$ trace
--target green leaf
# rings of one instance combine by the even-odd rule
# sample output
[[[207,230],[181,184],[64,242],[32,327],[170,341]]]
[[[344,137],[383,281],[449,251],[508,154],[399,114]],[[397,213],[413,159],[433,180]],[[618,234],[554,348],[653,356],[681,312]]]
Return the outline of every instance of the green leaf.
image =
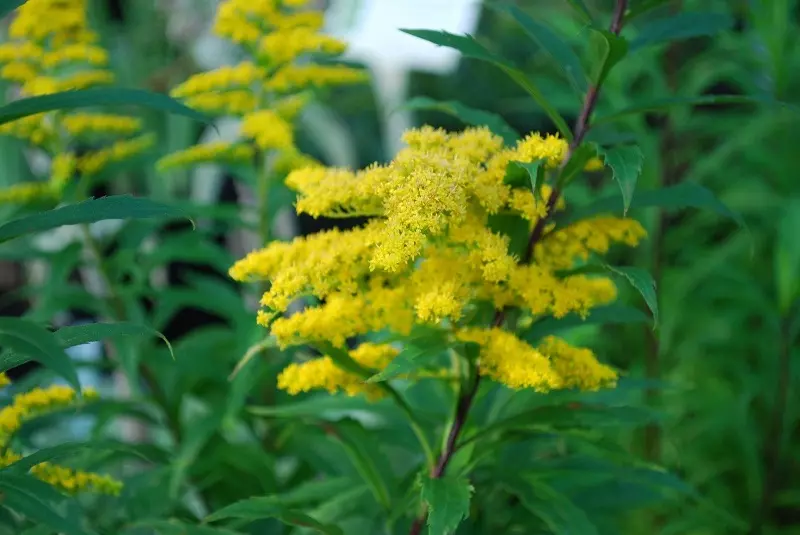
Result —
[[[391,509],[391,495],[389,490],[390,486],[387,480],[388,471],[380,469],[384,464],[385,460],[379,451],[376,436],[367,432],[357,420],[345,419],[336,424],[335,433],[336,438],[341,442],[356,469],[370,488],[377,502],[387,510]]]
[[[623,201],[623,214],[626,215],[631,203],[638,178],[642,170],[644,155],[638,146],[632,145],[627,145],[608,148],[597,147],[598,154],[602,156],[606,165],[612,168],[614,180],[616,180],[620,188]]]
[[[626,26],[634,19],[656,8],[668,3],[671,0],[642,0],[630,8],[625,15],[624,22]]]
[[[120,442],[108,441],[95,441],[86,443],[66,443],[51,447],[44,448],[21,459],[1,469],[0,472],[7,471],[21,473],[25,473],[35,466],[44,462],[50,462],[57,459],[74,455],[77,453],[85,453],[90,451],[96,454],[109,451],[130,453],[135,456],[148,460],[139,450]]]
[[[122,533],[127,533],[140,528],[151,530],[150,533],[154,532],[158,535],[244,535],[240,532],[234,531],[222,528],[215,528],[207,526],[197,526],[184,523],[174,519],[168,520],[145,520],[136,522]]]
[[[543,179],[545,159],[539,159],[532,162],[525,162],[513,161],[508,164],[509,168],[503,182],[513,187],[523,186],[526,181],[534,194],[538,199]],[[527,175],[527,180],[524,179]]]
[[[24,4],[28,0],[0,0],[0,19],[5,18],[9,14]]]
[[[670,16],[648,21],[638,26],[638,37],[632,41],[630,47],[631,51],[656,44],[702,36],[709,36],[732,28],[734,21],[728,13],[697,13],[683,12]]]
[[[800,107],[795,105],[779,101],[772,98],[748,95],[701,95],[699,96],[679,96],[636,103],[629,107],[606,115],[600,115],[593,120],[592,125],[595,126],[624,118],[630,115],[636,115],[646,112],[661,112],[665,113],[671,108],[678,106],[686,106],[738,104],[757,104],[777,107],[790,110],[795,113],[800,113]]]
[[[584,511],[579,508],[565,496],[542,481],[535,478],[510,478],[502,484],[509,493],[518,497],[525,508],[542,520],[554,534],[565,535],[598,535],[597,529],[589,519]]]
[[[99,106],[114,106],[131,105],[188,117],[206,123],[211,123],[210,118],[167,95],[139,89],[116,87],[103,87],[68,91],[21,99],[0,107],[0,124],[11,122],[30,115],[56,110],[68,110]]]
[[[625,38],[616,35],[606,30],[591,28],[591,46],[600,52],[599,60],[596,64],[593,72],[590,77],[591,78],[593,87],[597,88],[601,86],[610,71],[618,62],[624,58],[628,51],[628,44]]]
[[[584,319],[578,315],[571,314],[559,319],[547,317],[535,323],[521,334],[522,338],[532,344],[536,344],[542,337],[561,331],[586,325],[611,324],[645,323],[652,320],[640,310],[629,306],[613,304],[592,309],[588,317]]]
[[[183,440],[172,464],[172,472],[169,483],[169,496],[177,498],[187,473],[196,461],[202,449],[220,427],[225,415],[225,406],[217,408],[199,421],[194,421]]]
[[[3,504],[20,514],[37,523],[49,526],[60,533],[68,535],[89,535],[93,533],[82,528],[76,519],[64,515],[55,508],[54,503],[64,502],[65,498],[49,485],[31,476],[7,473],[3,473],[0,477],[0,491],[3,495]]]
[[[746,228],[746,224],[740,215],[730,209],[717,199],[711,191],[697,184],[689,182],[683,182],[677,185],[648,191],[639,191],[630,204],[631,209],[656,207],[666,210],[675,210],[689,208],[707,209],[733,220],[741,226]],[[594,202],[584,207],[579,208],[564,217],[557,217],[556,220],[559,225],[563,225],[599,214],[622,211],[624,207],[622,200],[617,194]]]
[[[80,391],[80,385],[75,366],[72,360],[59,345],[54,335],[42,327],[33,322],[18,318],[5,317],[0,319],[0,344],[15,352],[29,357],[43,364],[65,379],[76,391]]]
[[[800,230],[800,199],[795,199],[787,203],[783,216],[780,220],[778,227],[775,250],[775,281],[779,308],[782,314],[786,314],[800,295],[800,240],[797,235]]]
[[[40,232],[66,225],[89,223],[103,220],[118,219],[180,218],[187,217],[181,210],[155,202],[146,198],[139,198],[126,195],[120,195],[93,199],[20,218],[0,225],[0,242],[8,241],[26,234]]]
[[[568,2],[578,14],[580,17],[582,22],[586,24],[590,24],[593,20],[590,12],[588,8],[583,0],[567,0]]]
[[[319,352],[331,358],[337,366],[343,370],[354,374],[364,378],[371,376],[372,372],[354,360],[347,351],[336,347],[329,343],[319,343],[314,346]]]
[[[437,45],[456,49],[461,52],[464,56],[488,62],[498,67],[504,72],[530,95],[550,118],[559,131],[569,142],[572,138],[572,134],[568,125],[558,112],[549,102],[539,88],[522,72],[513,66],[509,60],[487,49],[472,37],[467,35],[458,35],[442,31],[424,30],[402,29],[405,33],[425,40]]]
[[[585,167],[589,160],[598,153],[594,144],[584,143],[574,150],[567,163],[561,171],[557,182],[559,189],[566,187]]]
[[[446,535],[454,532],[463,519],[468,517],[471,496],[474,490],[466,478],[456,478],[446,475],[440,478],[425,477],[422,481],[421,490],[421,499],[428,505],[428,523],[430,535]]]
[[[313,418],[319,420],[337,420],[341,418],[342,411],[363,411],[373,407],[362,397],[352,397],[344,395],[333,395],[323,394],[298,401],[266,406],[250,406],[247,411],[257,416],[276,418],[286,418],[290,419]]]
[[[368,383],[385,382],[401,375],[413,372],[424,366],[426,362],[437,356],[443,351],[447,349],[447,345],[435,343],[421,347],[410,346],[404,349],[380,372],[369,377],[366,381]]]
[[[476,126],[486,125],[494,134],[501,136],[507,145],[512,145],[520,139],[519,135],[500,115],[466,106],[457,101],[440,101],[425,97],[414,97],[405,103],[401,108],[413,110],[433,110],[446,113],[457,118],[466,124]]]
[[[205,518],[204,522],[208,523],[231,518],[248,520],[252,521],[269,518],[274,518],[285,524],[298,527],[305,527],[326,535],[343,535],[342,530],[335,526],[324,524],[305,514],[276,503],[272,497],[255,497],[238,501],[215,512]]]
[[[567,78],[575,91],[582,96],[587,90],[587,78],[579,58],[573,49],[559,36],[546,26],[537,22],[517,6],[508,4],[487,4],[492,8],[510,15],[523,29],[528,36],[538,44],[552,59],[555,64],[563,70]]]
[[[604,266],[610,271],[623,277],[641,294],[653,315],[654,325],[658,325],[659,320],[658,307],[658,303],[656,291],[656,284],[650,273],[641,268],[635,267],[624,267]]]

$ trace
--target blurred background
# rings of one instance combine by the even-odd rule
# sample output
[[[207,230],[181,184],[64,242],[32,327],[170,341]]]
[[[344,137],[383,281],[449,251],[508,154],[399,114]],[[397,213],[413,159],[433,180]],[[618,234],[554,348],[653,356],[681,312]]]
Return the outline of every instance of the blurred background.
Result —
[[[657,280],[662,320],[657,332],[649,325],[586,326],[576,335],[628,375],[661,385],[643,399],[663,415],[657,425],[627,430],[621,436],[632,454],[667,467],[697,489],[705,502],[736,520],[700,530],[679,503],[662,511],[664,534],[761,533],[800,534],[800,414],[797,312],[792,315],[800,274],[785,270],[800,233],[800,125],[791,111],[746,104],[680,107],[633,117],[597,135],[636,138],[646,156],[639,190],[691,181],[707,187],[746,221],[746,229],[707,211],[632,211],[649,229],[649,241],[618,261],[649,269]],[[460,58],[456,53],[404,36],[397,28],[428,28],[475,34],[531,72],[555,107],[572,123],[580,106],[545,54],[530,54],[531,43],[516,25],[472,0],[332,0],[318,3],[327,10],[328,31],[352,43],[346,61],[369,68],[373,83],[332,90],[303,113],[298,134],[300,149],[329,165],[360,167],[392,157],[404,127],[426,123],[452,130],[464,126],[445,112],[402,109],[403,102],[414,96],[456,101],[498,114],[521,133],[553,130],[546,116],[514,84],[489,65]],[[636,50],[609,77],[598,106],[602,112],[671,96],[734,94],[772,97],[800,105],[800,6],[793,0],[689,0],[663,3],[651,16],[680,11],[704,12],[718,23],[719,33]],[[110,51],[120,84],[165,92],[192,73],[238,61],[238,52],[210,35],[216,0],[94,0],[93,16]],[[151,165],[140,165],[104,184],[95,194],[135,191],[163,199],[189,199],[209,205],[248,202],[249,194],[213,165],[160,177]],[[63,323],[92,319],[94,313],[69,300],[68,287],[80,273],[43,273],[35,262],[20,263],[7,253],[0,264],[1,313],[13,316],[35,307],[66,311]],[[165,262],[160,275],[174,289],[193,284],[199,276],[226,285],[225,263],[254,247],[252,236],[228,234],[218,220],[201,221],[201,227],[217,239],[217,261],[183,259]],[[169,151],[236,133],[236,125],[222,121],[212,129],[179,117],[154,115],[147,119],[161,140],[150,161]],[[177,302],[161,315],[161,330],[179,350],[198,326],[227,325],[225,313],[205,302]],[[519,0],[518,6],[580,44],[582,29],[566,1]],[[314,232],[334,222],[294,217],[289,190],[275,192],[276,231],[283,237]],[[5,184],[25,179],[35,164],[12,139],[0,138],[0,156]],[[616,192],[614,183],[577,183],[567,197],[575,203]],[[53,255],[77,255],[70,235],[43,236],[40,246]],[[19,290],[27,278],[52,288],[49,304]],[[647,28],[649,15],[624,33],[632,38],[658,38],[656,28]],[[87,371],[86,383],[114,390],[113,375]],[[81,359],[100,358],[100,345],[81,347]],[[590,8],[607,14],[611,2],[586,0]],[[178,223],[164,232],[187,232]],[[30,369],[16,369],[11,375],[24,376]]]

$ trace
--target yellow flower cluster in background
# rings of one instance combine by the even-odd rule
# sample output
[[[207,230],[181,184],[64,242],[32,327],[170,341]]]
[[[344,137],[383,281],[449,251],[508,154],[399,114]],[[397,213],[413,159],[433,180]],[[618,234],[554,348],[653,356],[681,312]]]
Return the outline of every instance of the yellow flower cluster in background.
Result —
[[[610,279],[579,274],[564,275],[560,272],[595,254],[605,254],[614,242],[635,247],[646,233],[636,220],[603,215],[558,228],[550,223],[532,253],[532,262],[524,264],[509,251],[509,237],[491,230],[490,217],[495,214],[515,214],[532,229],[545,212],[552,190],[545,184],[538,199],[530,189],[514,188],[504,182],[508,163],[545,160],[548,168],[558,167],[567,154],[567,143],[559,137],[533,134],[509,148],[486,128],[471,128],[453,135],[427,126],[405,134],[406,147],[391,162],[356,172],[312,167],[295,170],[287,178],[287,185],[298,192],[297,211],[317,217],[371,217],[368,223],[352,230],[324,232],[287,242],[275,242],[240,259],[229,272],[238,281],[268,281],[257,321],[268,328],[282,346],[323,341],[343,348],[348,339],[380,330],[407,335],[415,324],[433,324],[451,331],[453,338],[480,344],[480,372],[513,388],[531,388],[541,391],[563,388],[594,389],[615,383],[616,372],[598,362],[591,351],[572,347],[561,340],[550,337],[536,349],[503,328],[477,328],[461,325],[467,313],[478,302],[491,302],[497,310],[516,306],[534,319],[548,315],[559,318],[571,313],[585,316],[591,308],[616,299],[616,287]],[[289,368],[279,384],[289,392],[305,391],[312,385],[333,391],[337,374],[319,371],[319,383],[310,379],[311,370],[329,370],[330,361]],[[311,295],[322,303],[291,315],[284,316],[291,301]],[[555,209],[563,210],[566,204],[560,200]]]
[[[96,87],[113,83],[114,77],[108,66],[108,54],[98,42],[98,37],[89,27],[87,17],[87,0],[29,0],[16,10],[9,28],[9,41],[0,44],[0,79],[16,84],[22,98]],[[16,184],[0,193],[0,203],[24,204],[42,200],[59,200],[64,188],[76,174],[89,175],[100,172],[110,164],[124,160],[145,150],[153,144],[152,136],[142,133],[141,119],[124,115],[89,112],[49,112],[26,117],[0,126],[0,134],[15,137],[47,152],[54,159],[50,176],[36,182]],[[83,156],[77,157],[77,141],[85,142]],[[66,160],[72,162],[68,174],[63,164]]]
[[[0,467],[6,467],[22,459],[24,457],[10,449],[9,443],[14,434],[26,421],[46,414],[57,409],[75,406],[78,402],[75,390],[67,386],[55,385],[45,388],[37,388],[14,396],[11,403],[0,410]],[[80,471],[46,462],[42,462],[32,467],[30,471],[32,475],[58,489],[69,494],[88,491],[104,494],[118,495],[122,487],[122,483],[109,476]],[[97,399],[97,393],[91,389],[87,389],[82,392],[83,399],[89,401]],[[0,373],[0,387],[9,386],[11,382],[5,373]]]
[[[172,96],[183,99],[186,104],[209,115],[242,117],[241,137],[243,141],[251,142],[261,151],[270,151],[281,159],[274,166],[275,171],[286,172],[295,166],[308,164],[308,157],[299,153],[295,145],[292,121],[308,100],[302,96],[310,88],[356,83],[365,80],[364,72],[342,65],[321,64],[314,62],[318,57],[332,58],[344,52],[344,43],[320,32],[323,22],[322,12],[305,9],[308,2],[293,0],[224,0],[219,6],[214,23],[215,34],[243,47],[249,58],[237,64],[194,75],[173,89]],[[230,163],[225,157],[228,153],[209,148],[193,147],[162,159],[159,163],[160,170],[212,161]]]

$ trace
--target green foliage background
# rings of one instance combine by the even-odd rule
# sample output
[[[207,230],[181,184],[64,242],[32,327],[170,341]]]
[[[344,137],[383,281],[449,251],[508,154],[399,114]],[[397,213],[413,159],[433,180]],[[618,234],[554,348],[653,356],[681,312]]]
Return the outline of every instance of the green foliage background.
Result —
[[[569,331],[569,340],[588,344],[627,375],[615,392],[535,396],[492,391],[476,406],[472,432],[513,424],[525,430],[518,442],[479,441],[454,459],[455,472],[444,488],[423,484],[422,496],[444,496],[471,513],[456,533],[657,534],[711,535],[733,533],[800,534],[800,413],[797,364],[800,206],[799,159],[800,124],[796,110],[750,102],[714,102],[714,95],[742,95],[800,105],[800,6],[792,0],[664,2],[641,0],[630,7],[657,6],[637,19],[623,34],[639,45],[609,74],[597,107],[599,116],[642,103],[701,96],[705,103],[660,107],[623,118],[593,132],[601,140],[634,138],[645,156],[637,192],[689,183],[702,185],[745,221],[744,227],[714,211],[637,208],[635,198],[630,213],[644,221],[650,237],[638,250],[614,261],[648,270],[658,284],[659,326],[636,321],[589,322]],[[81,508],[50,499],[72,533],[307,533],[334,533],[406,533],[406,513],[418,506],[412,436],[396,406],[338,397],[291,398],[275,390],[274,376],[302,348],[279,352],[266,341],[248,306],[254,289],[239,288],[223,276],[235,257],[221,240],[233,226],[246,226],[247,212],[231,203],[207,207],[187,200],[190,176],[157,177],[152,165],[160,153],[154,152],[101,184],[107,193],[137,192],[174,210],[128,220],[115,236],[100,239],[105,271],[120,290],[116,304],[97,299],[70,276],[83,259],[77,241],[48,255],[49,276],[24,288],[17,297],[31,304],[27,318],[45,323],[64,308],[81,309],[100,317],[167,332],[189,308],[206,312],[215,321],[170,340],[172,347],[141,327],[87,333],[88,340],[113,339],[121,366],[135,378],[131,401],[98,402],[93,440],[110,440],[119,417],[129,417],[151,430],[144,444],[72,454],[78,467],[122,467],[126,488],[121,498],[82,498]],[[195,71],[186,51],[167,41],[165,16],[148,0],[125,3],[125,22],[113,21],[103,3],[96,2],[95,16],[124,85],[162,91]],[[500,114],[517,132],[552,131],[551,121],[527,95],[489,64],[465,58],[452,78],[414,74],[410,93]],[[305,118],[300,130],[301,149],[324,160],[338,149],[325,144],[331,116],[349,132],[356,166],[386,160],[374,95],[368,86],[337,90],[318,105],[328,113]],[[550,103],[572,124],[581,105],[555,61],[509,17],[485,8],[477,36],[532,75]],[[595,54],[571,2],[519,1],[518,7],[574,45],[583,59]],[[194,143],[203,124],[150,107],[143,110],[167,152]],[[408,398],[428,431],[449,418],[450,393],[424,380],[410,389]],[[9,184],[30,176],[18,142],[3,137],[0,141],[1,183]],[[566,196],[577,205],[620,194],[616,182],[595,179],[576,182]],[[151,283],[166,266],[177,262],[215,268],[217,274],[185,269],[181,281],[165,288]],[[678,12],[685,39],[659,41],[655,20]],[[5,533],[54,534],[53,525],[24,524],[4,509]],[[445,112],[422,109],[416,121],[456,130],[464,124]],[[0,257],[15,262],[31,262],[29,243],[21,240],[0,245]],[[57,414],[23,429],[22,442],[42,448],[36,433],[71,414]],[[273,213],[292,204],[292,194],[276,185]],[[606,20],[611,3],[586,1],[591,12]],[[31,385],[52,375],[41,369],[24,380]],[[621,298],[647,310],[637,291]],[[230,373],[245,355],[253,356],[231,381]],[[3,221],[19,215],[4,206]],[[197,228],[178,216],[190,214]],[[469,484],[462,476],[474,466]]]

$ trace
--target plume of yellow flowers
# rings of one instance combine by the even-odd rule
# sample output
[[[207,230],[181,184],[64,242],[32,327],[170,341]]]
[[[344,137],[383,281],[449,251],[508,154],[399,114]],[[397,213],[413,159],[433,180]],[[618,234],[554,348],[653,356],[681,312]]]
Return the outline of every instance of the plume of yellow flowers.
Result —
[[[452,340],[479,344],[479,372],[512,388],[532,388],[540,392],[567,387],[591,390],[614,384],[618,374],[597,360],[590,350],[573,347],[553,336],[534,347],[501,326],[487,328],[469,324],[478,303],[490,303],[497,310],[515,306],[535,321],[547,315],[559,318],[571,313],[585,316],[591,308],[614,300],[617,290],[611,279],[563,272],[591,255],[605,254],[614,242],[635,247],[646,233],[636,220],[602,215],[561,227],[548,223],[527,264],[510,250],[510,237],[494,230],[493,221],[498,214],[515,215],[529,232],[545,214],[552,189],[544,183],[539,194],[505,183],[508,163],[544,161],[546,168],[555,169],[566,157],[567,143],[559,137],[533,134],[509,148],[486,128],[473,128],[454,134],[427,127],[408,131],[403,138],[407,145],[390,163],[356,171],[311,167],[294,170],[287,178],[287,184],[298,192],[296,211],[318,217],[369,217],[367,224],[349,231],[332,230],[284,242],[275,242],[242,258],[230,268],[231,277],[239,281],[268,281],[257,320],[284,346],[306,343],[330,344],[342,350],[349,340],[376,331],[407,335],[415,325],[433,325],[448,332]],[[337,369],[325,356],[315,361],[290,365],[279,377],[279,386],[291,393],[317,388],[375,395],[376,390],[355,376]],[[312,297],[322,303],[286,317],[288,304],[301,297]],[[358,356],[363,344],[350,355],[367,368],[381,370],[387,363],[389,352],[363,362]],[[563,210],[566,204],[559,200],[554,209]]]
[[[89,27],[87,19],[87,0],[28,0],[15,11],[9,29],[9,41],[0,44],[0,79],[16,84],[22,97],[32,97],[66,91],[92,88],[113,83],[114,77],[108,66],[108,53],[98,42],[98,37]],[[0,202],[17,204],[60,199],[65,187],[77,176],[88,176],[100,172],[110,164],[124,160],[149,148],[154,142],[152,135],[142,132],[142,121],[134,117],[90,111],[65,113],[60,111],[39,114],[0,124],[0,134],[17,138],[43,150],[51,156],[51,167],[48,177],[35,182],[17,184],[0,192]],[[85,150],[79,157],[77,143]]]
[[[310,158],[298,152],[294,140],[293,120],[309,100],[307,90],[317,87],[355,83],[364,80],[364,72],[343,65],[321,64],[316,60],[332,58],[344,52],[344,43],[320,32],[323,22],[322,12],[305,9],[308,0],[223,0],[218,7],[213,28],[216,35],[241,46],[248,58],[237,64],[194,75],[173,89],[172,96],[182,99],[187,105],[213,116],[233,116],[242,118],[239,141],[231,143],[211,143],[198,146],[166,156],[158,163],[161,170],[210,161],[247,164],[253,160],[255,147],[261,152],[268,152],[279,159],[272,164],[277,171],[284,171],[311,163]]]
[[[9,443],[16,431],[27,421],[57,409],[74,406],[78,403],[75,390],[67,386],[55,385],[45,388],[37,388],[14,396],[11,403],[0,409],[0,468],[9,466],[24,457],[9,448]],[[122,487],[122,483],[109,476],[76,470],[47,462],[43,462],[32,467],[30,471],[35,477],[68,494],[89,491],[103,494],[118,495]],[[82,393],[84,399],[90,401],[98,397],[96,391],[87,388]],[[0,373],[0,387],[7,386],[11,383],[5,373]]]

